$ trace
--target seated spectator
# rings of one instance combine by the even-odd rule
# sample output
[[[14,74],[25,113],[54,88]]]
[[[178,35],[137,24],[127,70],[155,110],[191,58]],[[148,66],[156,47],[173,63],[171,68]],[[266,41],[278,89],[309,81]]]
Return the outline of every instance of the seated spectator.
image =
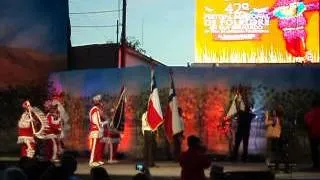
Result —
[[[91,169],[90,173],[92,180],[110,180],[109,176],[106,170],[102,167],[95,167]]]
[[[76,175],[75,177],[75,172],[77,169],[77,161],[73,155],[69,154],[64,154],[61,159],[60,164],[61,162],[61,166],[60,166],[62,169],[66,174],[69,180],[75,180],[79,179]]]
[[[211,164],[206,154],[206,150],[205,146],[203,146],[199,138],[195,136],[189,136],[187,142],[188,140],[188,149],[187,151],[182,153],[180,159],[180,165],[182,169],[181,172],[181,180],[205,180],[206,178],[204,173],[204,169],[208,168]]]
[[[28,179],[26,175],[20,168],[15,167],[12,167],[5,169],[3,173],[3,178],[0,179],[7,180],[26,180]]]

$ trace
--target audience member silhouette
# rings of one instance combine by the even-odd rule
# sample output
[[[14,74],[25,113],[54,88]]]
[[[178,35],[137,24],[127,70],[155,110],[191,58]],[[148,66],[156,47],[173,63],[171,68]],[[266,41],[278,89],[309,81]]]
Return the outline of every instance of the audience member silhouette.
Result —
[[[195,136],[189,136],[187,140],[188,144],[188,149],[187,151],[182,153],[180,159],[180,165],[182,169],[181,172],[181,180],[205,180],[206,178],[204,173],[204,169],[208,168],[211,164],[209,159],[206,154],[206,147],[202,145],[202,144],[199,138]]]
[[[90,173],[92,180],[110,180],[110,178],[106,170],[102,167],[95,167],[91,169]]]
[[[28,179],[25,173],[19,168],[15,167],[11,167],[6,169],[5,169],[3,174],[3,178],[1,179],[6,180],[26,180]]]
[[[79,179],[76,175],[75,177],[75,172],[77,169],[77,161],[75,157],[71,154],[69,154],[65,153],[65,155],[64,153],[61,159],[61,167],[63,171],[64,171],[68,178],[69,179],[70,179],[74,180]]]

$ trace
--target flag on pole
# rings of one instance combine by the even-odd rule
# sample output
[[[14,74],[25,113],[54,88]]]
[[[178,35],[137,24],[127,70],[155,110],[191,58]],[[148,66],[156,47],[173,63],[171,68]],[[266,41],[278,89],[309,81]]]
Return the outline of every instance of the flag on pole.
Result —
[[[115,112],[113,119],[110,125],[111,127],[116,129],[120,132],[122,132],[124,131],[125,119],[125,112],[126,94],[126,88],[124,87],[122,87],[119,99]]]
[[[168,105],[166,109],[166,115],[165,113],[164,123],[166,135],[169,140],[172,140],[172,137],[176,134],[182,132],[184,129],[182,120],[180,116],[178,108],[179,108],[177,100],[176,93],[174,85],[173,76],[171,71],[170,73],[171,81],[171,85],[169,93],[168,101]]]
[[[245,105],[242,97],[240,93],[236,93],[236,95],[235,95],[229,110],[227,114],[227,118],[229,118],[236,114],[237,112],[236,103],[239,103],[240,107],[240,110],[244,110],[245,109]]]
[[[160,100],[157,86],[156,85],[156,81],[153,67],[151,70],[151,93],[148,101],[147,114],[147,121],[149,125],[152,130],[153,131],[157,130],[157,129],[163,122],[163,117],[161,109]]]

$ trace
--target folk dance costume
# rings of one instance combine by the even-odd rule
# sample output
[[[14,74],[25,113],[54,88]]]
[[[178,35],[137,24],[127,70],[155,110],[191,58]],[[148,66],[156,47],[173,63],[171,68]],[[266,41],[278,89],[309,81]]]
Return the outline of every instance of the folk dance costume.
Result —
[[[91,147],[90,146],[91,152],[89,163],[89,166],[93,167],[95,166],[99,166],[103,164],[104,164],[103,159],[103,152],[104,144],[102,140],[103,131],[102,118],[103,112],[101,106],[102,106],[101,99],[102,99],[101,95],[98,95],[93,98],[93,101],[95,106],[91,108],[90,112],[89,113],[90,120],[89,127],[89,136]]]
[[[116,157],[118,149],[118,146],[120,142],[120,133],[117,131],[113,129],[108,126],[108,123],[104,123],[104,133],[103,140],[107,147],[109,154],[108,159],[108,163],[117,163]]]
[[[33,158],[35,153],[35,148],[36,146],[34,136],[33,122],[33,118],[31,114],[31,108],[32,108],[29,101],[25,101],[22,106],[25,110],[25,111],[22,115],[18,123],[18,139],[17,143],[20,144],[21,144],[21,157],[26,157]]]
[[[67,113],[64,108],[63,104],[57,99],[53,99],[52,101],[52,105],[57,106],[58,113],[59,127],[59,129],[61,130],[57,131],[58,146],[57,148],[58,152],[58,155],[60,155],[63,153],[64,149],[64,145],[63,141],[65,134],[70,128],[70,127],[68,124],[69,117]]]
[[[47,154],[47,158],[52,161],[58,161],[60,155],[61,155],[59,150],[61,145],[60,144],[59,139],[62,129],[61,121],[58,110],[57,105],[53,105],[52,102],[53,101],[47,101],[45,104],[46,109],[48,110],[47,117],[48,124],[48,128],[46,131],[46,139],[48,139]]]

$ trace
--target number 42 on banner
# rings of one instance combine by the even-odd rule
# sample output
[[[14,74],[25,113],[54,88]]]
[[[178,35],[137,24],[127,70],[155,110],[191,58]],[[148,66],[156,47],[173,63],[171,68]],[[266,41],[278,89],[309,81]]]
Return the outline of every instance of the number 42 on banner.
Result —
[[[233,12],[248,11],[249,9],[249,4],[247,3],[229,3],[225,9],[225,11],[229,13],[230,14],[235,13]]]

